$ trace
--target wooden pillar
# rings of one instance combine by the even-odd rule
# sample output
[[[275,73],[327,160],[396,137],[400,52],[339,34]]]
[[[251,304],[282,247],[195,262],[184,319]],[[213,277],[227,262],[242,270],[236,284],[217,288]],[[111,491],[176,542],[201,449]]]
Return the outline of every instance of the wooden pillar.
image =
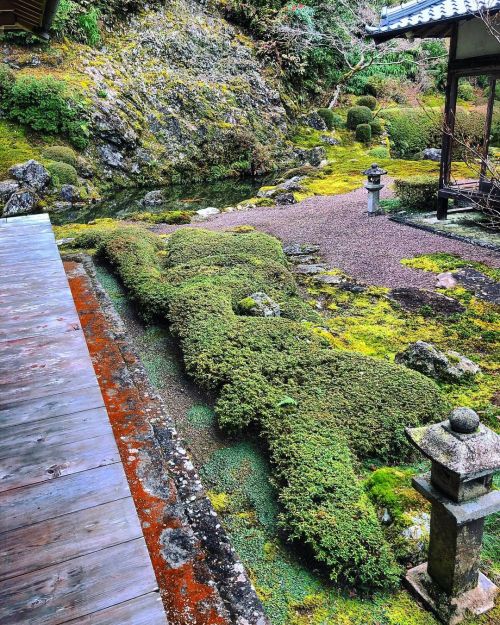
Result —
[[[481,165],[480,178],[481,181],[487,177],[488,151],[489,151],[490,139],[492,122],[495,99],[496,77],[490,77],[489,85],[490,89],[486,114],[484,129],[483,148],[483,152]]]
[[[441,158],[439,187],[441,189],[450,183],[453,143],[453,136],[455,128],[456,110],[458,87],[458,76],[452,67],[456,57],[456,53],[458,33],[458,27],[454,25],[451,36],[450,43],[449,63],[447,79],[445,103],[445,111],[443,123],[442,154]],[[438,198],[438,202],[437,219],[446,219],[448,206],[448,198]]]

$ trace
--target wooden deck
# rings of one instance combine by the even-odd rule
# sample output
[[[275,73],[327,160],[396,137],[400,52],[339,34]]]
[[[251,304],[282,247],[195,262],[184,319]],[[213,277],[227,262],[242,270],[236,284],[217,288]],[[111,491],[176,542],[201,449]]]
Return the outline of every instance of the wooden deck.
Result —
[[[0,219],[0,260],[2,268],[0,282],[0,624],[5,625],[56,625],[66,623],[77,625],[163,625],[167,623],[150,559],[84,337],[47,215]]]

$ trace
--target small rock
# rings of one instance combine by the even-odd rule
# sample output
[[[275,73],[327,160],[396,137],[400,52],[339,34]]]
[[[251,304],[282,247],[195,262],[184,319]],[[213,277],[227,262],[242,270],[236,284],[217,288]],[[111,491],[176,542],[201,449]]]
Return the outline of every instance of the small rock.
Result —
[[[313,275],[321,273],[327,270],[326,266],[322,264],[301,264],[296,266],[296,272],[303,275]]]
[[[318,146],[313,148],[307,149],[296,148],[294,152],[298,160],[302,165],[307,163],[313,166],[318,167],[326,157],[326,153],[325,148]]]
[[[5,205],[3,212],[3,217],[8,217],[12,216],[29,214],[35,211],[38,207],[39,199],[35,192],[30,189],[21,189],[13,194]]]
[[[208,207],[206,208],[197,210],[196,213],[199,217],[206,218],[210,216],[215,215],[220,213],[220,209],[213,207]]]
[[[109,145],[105,145],[100,147],[99,151],[104,162],[111,167],[116,168],[120,168],[123,164],[123,156],[118,150],[114,149]]]
[[[452,382],[459,382],[470,379],[481,372],[480,367],[464,356],[452,351],[446,352],[439,351],[434,345],[422,341],[418,341],[409,345],[404,351],[397,354],[395,358],[395,362],[417,371],[427,376],[437,380]]]
[[[281,313],[280,306],[264,292],[256,292],[240,301],[239,306],[241,311],[249,315],[259,317],[279,317]]]
[[[384,508],[383,513],[381,520],[382,523],[386,524],[390,524],[392,521],[392,517],[389,512],[387,508]]]
[[[21,164],[16,164],[9,169],[10,175],[22,184],[22,185],[38,191],[44,190],[50,184],[50,174],[42,164],[34,160],[30,160]]]
[[[327,130],[326,124],[323,118],[315,111],[302,115],[296,120],[299,125],[311,127],[316,130],[323,131]]]
[[[295,198],[293,193],[290,193],[286,192],[284,193],[280,193],[275,195],[275,200],[277,205],[290,205],[295,204],[298,202]]]
[[[301,187],[300,183],[304,178],[304,176],[295,176],[286,180],[278,186],[279,189],[285,191],[301,191]]]
[[[16,192],[20,187],[19,183],[15,180],[5,180],[0,182],[0,203],[4,203],[8,201],[12,194]]]
[[[437,276],[436,288],[450,289],[454,288],[457,284],[457,280],[456,280],[451,272],[443,272]]]
[[[153,190],[149,192],[142,198],[141,203],[144,207],[156,206],[161,204],[165,201],[164,197],[163,190],[159,189],[160,190]]]
[[[439,293],[414,287],[402,287],[400,288],[392,289],[389,294],[389,299],[397,303],[405,310],[412,312],[419,312],[422,308],[427,307],[437,314],[447,315],[451,315],[465,312],[465,307],[456,300],[452,298]]]
[[[304,255],[296,256],[290,255],[289,258],[290,262],[294,264],[299,264],[314,263],[316,260],[316,256],[312,255]]]
[[[65,245],[74,241],[75,239],[75,238],[68,237],[66,238],[58,239],[56,240],[56,244],[58,247],[61,246]]]
[[[441,158],[442,150],[437,148],[427,148],[423,150],[422,154],[422,158],[425,160],[429,160],[437,162],[441,162]]]
[[[46,212],[51,212],[57,213],[62,212],[73,209],[73,205],[71,202],[63,201],[57,201],[50,204],[45,211]]]
[[[408,540],[417,541],[422,541],[429,537],[430,529],[430,517],[429,513],[424,512],[415,515],[411,519],[412,525],[404,529],[401,535]]]
[[[326,143],[326,144],[334,146],[340,144],[339,140],[333,137],[326,135],[322,135],[320,138],[322,142]]]

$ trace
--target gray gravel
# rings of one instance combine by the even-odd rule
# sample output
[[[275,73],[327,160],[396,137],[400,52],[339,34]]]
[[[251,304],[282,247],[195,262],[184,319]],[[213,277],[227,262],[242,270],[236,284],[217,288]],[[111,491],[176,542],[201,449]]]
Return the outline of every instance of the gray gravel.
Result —
[[[495,267],[500,267],[500,255],[493,251],[393,222],[384,216],[368,217],[366,213],[366,190],[360,189],[344,195],[312,197],[293,206],[258,208],[243,212],[221,213],[204,222],[190,225],[213,230],[221,230],[240,225],[251,225],[280,239],[286,244],[294,242],[319,244],[321,260],[329,266],[339,268],[351,276],[370,284],[389,287],[415,286],[433,288],[436,281],[434,274],[407,268],[400,264],[400,260],[424,253],[441,252],[454,253],[468,259],[484,262]],[[174,231],[176,226],[155,226],[154,231],[166,233]],[[385,188],[385,197],[390,197],[390,192]]]

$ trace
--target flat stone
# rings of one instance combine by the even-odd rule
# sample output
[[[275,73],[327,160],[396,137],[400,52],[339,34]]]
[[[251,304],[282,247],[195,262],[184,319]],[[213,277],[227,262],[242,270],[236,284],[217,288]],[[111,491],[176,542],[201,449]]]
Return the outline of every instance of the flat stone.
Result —
[[[321,273],[327,270],[326,266],[322,264],[300,264],[296,266],[295,271],[300,274],[305,275],[313,275]]]
[[[389,299],[399,304],[405,310],[411,312],[419,312],[423,307],[427,307],[431,309],[433,313],[439,314],[447,316],[465,312],[465,307],[459,302],[453,298],[428,290],[421,289],[414,287],[399,287],[401,288],[392,289],[389,294]]]
[[[256,292],[245,298],[241,301],[239,306],[242,312],[250,316],[263,317],[279,317],[281,313],[279,304],[276,302],[264,292]]]
[[[315,254],[315,253],[319,252],[319,245],[309,244],[307,243],[303,244],[296,242],[287,245],[282,248],[285,254],[294,256]]]
[[[295,204],[298,202],[295,198],[293,193],[289,192],[285,192],[283,193],[279,193],[274,196],[277,205],[290,205]]]
[[[291,255],[288,257],[290,262],[294,264],[301,264],[313,263],[315,262],[317,257],[313,255],[305,255],[295,256]]]
[[[481,272],[472,268],[467,267],[454,272],[453,271],[453,276],[461,285],[470,290],[479,298],[494,304],[500,304],[500,283],[487,276]]]
[[[328,285],[338,285],[344,282],[346,280],[342,276],[336,275],[322,274],[314,276],[314,282],[316,282]]]
[[[424,605],[433,612],[445,623],[449,625],[457,625],[466,618],[482,614],[494,608],[495,598],[498,592],[498,587],[479,571],[478,585],[473,589],[464,593],[458,597],[449,597],[436,585],[427,573],[427,562],[407,571],[405,582],[411,592],[415,594]]]

